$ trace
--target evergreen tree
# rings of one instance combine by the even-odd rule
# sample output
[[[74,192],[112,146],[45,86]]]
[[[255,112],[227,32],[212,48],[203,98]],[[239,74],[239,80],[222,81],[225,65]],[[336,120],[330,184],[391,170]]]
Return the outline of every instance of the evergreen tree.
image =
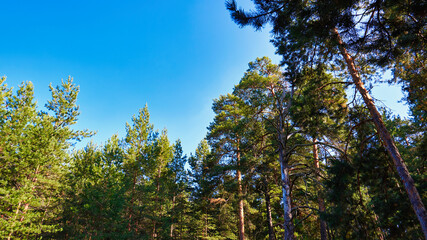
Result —
[[[102,149],[96,148],[93,144],[89,144],[85,149],[77,151],[73,157],[67,179],[67,198],[64,207],[64,230],[61,234],[63,238],[72,239],[128,239],[129,237],[126,227],[126,220],[122,218],[126,204],[124,181],[125,177],[122,168],[124,156],[124,152],[117,136],[115,134],[105,145]]]
[[[169,178],[167,165],[172,161],[173,155],[173,149],[168,139],[166,130],[163,130],[160,136],[157,140],[155,148],[155,154],[149,157],[153,158],[153,160],[155,171],[153,175],[147,175],[148,179],[152,179],[152,183],[155,188],[155,192],[153,193],[153,197],[148,205],[151,211],[146,213],[152,220],[151,227],[152,225],[152,231],[151,235],[153,239],[160,237],[162,239],[170,236],[170,229],[171,223],[170,216],[166,215],[166,214],[172,206],[172,200],[169,196],[169,190],[166,184]]]
[[[318,145],[325,142],[329,145],[333,145],[340,141],[339,139],[343,121],[347,111],[345,93],[342,86],[342,82],[328,74],[322,65],[312,67],[305,67],[297,76],[294,82],[295,90],[292,101],[291,111],[291,118],[307,136],[307,140],[312,139],[313,149],[313,166],[315,174],[315,180],[317,190],[318,188],[317,197],[320,215],[325,212],[325,202],[323,198],[322,183],[322,170],[321,168],[322,162],[319,156],[319,146],[326,147],[323,145]],[[320,239],[327,240],[327,227],[325,221],[320,220]]]
[[[169,213],[171,218],[170,235],[169,237],[172,239],[185,239],[189,238],[189,233],[188,231],[190,223],[190,216],[188,216],[190,212],[190,204],[189,200],[190,192],[188,191],[189,185],[189,180],[185,166],[187,162],[187,156],[183,154],[182,146],[180,140],[177,140],[174,145],[174,153],[172,161],[168,165],[169,186],[170,190],[170,196],[172,199],[172,206]]]
[[[300,67],[313,60],[317,62],[332,60],[338,60],[339,55],[344,59],[343,65],[347,67],[348,72],[356,88],[361,95],[373,119],[377,131],[388,153],[393,160],[398,173],[405,188],[425,236],[427,239],[427,212],[408,170],[394,141],[386,127],[383,120],[363,82],[361,76],[364,61],[382,67],[393,63],[406,51],[422,54],[425,50],[426,22],[421,10],[425,6],[419,1],[339,1],[316,1],[308,3],[304,1],[266,1],[258,0],[254,1],[257,10],[249,13],[237,8],[235,0],[227,2],[227,7],[230,11],[235,22],[241,26],[251,25],[258,29],[268,22],[272,23],[273,27],[274,43],[278,49],[278,52],[284,56],[284,63],[291,67]],[[358,58],[354,57],[359,54]]]
[[[19,239],[38,238],[50,235],[61,230],[58,217],[61,213],[62,196],[61,192],[64,173],[64,166],[69,162],[67,151],[73,140],[77,140],[92,134],[87,131],[77,131],[70,128],[75,123],[79,114],[76,103],[78,91],[78,87],[73,84],[71,78],[62,82],[61,86],[54,88],[50,86],[53,99],[46,104],[46,108],[53,113],[37,111],[34,99],[33,84],[29,82],[22,84],[14,95],[4,84],[4,77],[2,81],[1,105],[2,123],[0,127],[1,168],[0,175],[1,182],[0,187],[0,203],[1,219],[0,230],[2,238],[9,239]]]
[[[226,96],[221,96],[218,100],[214,100],[213,109],[216,114],[214,121],[209,127],[209,132],[207,138],[213,150],[212,155],[219,160],[217,160],[222,169],[220,174],[227,174],[233,175],[234,173],[236,180],[234,181],[237,189],[235,190],[238,201],[238,208],[237,213],[238,223],[237,223],[239,240],[245,239],[245,226],[244,205],[242,179],[242,152],[241,145],[244,140],[243,137],[243,132],[244,126],[239,122],[243,117],[239,108],[239,99],[235,96],[229,94]],[[230,170],[234,172],[229,174]]]
[[[235,94],[243,99],[244,102],[251,106],[263,121],[267,121],[272,138],[272,143],[279,154],[278,158],[280,166],[282,193],[282,199],[284,214],[285,239],[295,239],[295,229],[292,212],[291,186],[293,185],[291,181],[291,173],[292,165],[300,160],[291,156],[295,153],[295,145],[300,137],[290,119],[290,114],[289,110],[291,105],[290,101],[292,94],[292,89],[277,65],[272,64],[268,58],[262,58],[250,63],[249,68],[235,90]]]

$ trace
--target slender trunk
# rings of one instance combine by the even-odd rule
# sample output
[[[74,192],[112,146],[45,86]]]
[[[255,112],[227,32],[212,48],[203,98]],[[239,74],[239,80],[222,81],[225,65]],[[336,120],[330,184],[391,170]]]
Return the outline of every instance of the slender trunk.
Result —
[[[270,196],[269,192],[268,185],[267,181],[265,181],[265,187],[266,185],[265,194],[265,198],[267,214],[267,218],[269,234],[269,240],[276,240],[273,226],[271,210],[270,200]]]
[[[244,240],[245,238],[244,219],[244,202],[242,196],[242,178],[240,169],[238,169],[237,172],[238,189],[239,203],[238,213],[239,217],[239,226],[238,224],[239,232],[239,240]],[[240,166],[240,155],[239,148],[238,146],[237,153],[237,162],[239,168]],[[239,140],[238,143],[239,145]]]
[[[238,193],[240,197],[239,198],[239,238],[240,240],[244,240],[245,238],[244,219],[244,202],[242,198],[242,192],[241,177],[241,173],[239,169],[237,172],[239,193]]]
[[[313,139],[313,155],[315,171],[316,176],[316,180],[319,182],[321,181],[320,172],[320,167],[318,155],[318,150],[316,142],[316,139]],[[321,240],[327,240],[326,222],[321,219],[320,220],[320,215],[319,218],[320,228]],[[325,207],[324,200],[321,196],[321,192],[320,187],[318,193],[318,198],[319,212],[321,213],[325,212]]]
[[[174,214],[175,202],[176,197],[174,194],[172,201],[172,222],[170,230],[170,238],[173,239],[174,226],[175,212]]]
[[[157,189],[157,194],[155,200],[156,203],[159,203],[160,187],[161,170],[160,166],[158,170],[157,182],[156,191]],[[156,227],[157,222],[155,218],[153,221],[153,228],[152,235],[152,239],[156,239],[157,238]],[[160,205],[160,209],[161,211],[161,207]]]
[[[333,32],[336,36],[341,54],[345,60],[352,79],[357,89],[361,95],[370,113],[379,135],[385,148],[393,160],[397,171],[404,185],[412,206],[417,216],[426,240],[427,238],[427,213],[425,207],[415,186],[414,181],[410,175],[408,170],[390,134],[386,128],[381,116],[376,107],[373,100],[364,85],[357,70],[353,59],[347,51],[337,29],[334,27]]]

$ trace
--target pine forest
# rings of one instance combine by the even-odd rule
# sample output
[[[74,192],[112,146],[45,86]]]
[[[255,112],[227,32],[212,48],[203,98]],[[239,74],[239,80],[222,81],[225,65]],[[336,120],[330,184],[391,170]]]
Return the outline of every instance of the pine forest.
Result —
[[[415,0],[294,1],[282,0],[253,0],[254,9],[239,6],[239,1],[229,0],[224,4],[233,22],[241,28],[259,30],[267,25],[271,27],[271,42],[282,61],[278,62],[262,56],[252,60],[231,91],[212,100],[213,118],[207,128],[207,135],[191,153],[185,154],[181,140],[171,141],[166,129],[158,130],[150,119],[149,104],[144,106],[123,125],[126,136],[113,135],[104,143],[89,142],[84,148],[74,148],[75,144],[96,134],[96,129],[81,129],[76,126],[80,113],[78,100],[79,80],[70,77],[49,86],[51,98],[41,105],[36,102],[33,82],[25,81],[16,88],[9,87],[6,76],[0,79],[0,239],[248,239],[322,239],[427,239],[427,146],[427,43],[427,2]],[[403,118],[377,102],[370,90],[373,83],[384,82],[400,86],[404,95],[403,101],[409,106],[409,117]],[[384,79],[384,72],[389,72],[393,78]]]

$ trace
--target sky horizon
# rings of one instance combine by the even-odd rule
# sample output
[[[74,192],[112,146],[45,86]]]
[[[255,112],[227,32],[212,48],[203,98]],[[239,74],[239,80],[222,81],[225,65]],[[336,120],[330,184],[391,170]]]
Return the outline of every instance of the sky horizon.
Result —
[[[78,101],[81,114],[75,128],[99,131],[91,140],[99,146],[114,134],[118,134],[122,139],[125,135],[125,124],[147,104],[150,114],[150,121],[159,132],[166,127],[171,144],[181,138],[184,152],[188,155],[206,135],[207,129],[214,116],[211,107],[214,99],[233,90],[247,69],[249,62],[264,56],[270,57],[274,63],[279,63],[281,57],[274,54],[275,50],[271,43],[268,28],[257,32],[250,28],[239,28],[231,19],[223,1],[194,0],[184,1],[166,1],[145,3],[137,0],[124,2],[104,1],[101,6],[97,0],[68,2],[56,1],[35,2],[31,1],[6,1],[3,7],[2,36],[0,43],[0,76],[7,76],[7,84],[16,88],[22,81],[32,81],[35,87],[35,97],[41,107],[50,99],[49,84],[58,85],[69,76],[74,77],[74,83],[80,86]],[[373,96],[382,101],[395,112],[407,118],[407,107],[397,101],[403,97],[399,87],[381,85],[373,89]],[[250,6],[250,1],[237,1],[245,7]],[[85,141],[77,147],[82,147],[89,141]]]

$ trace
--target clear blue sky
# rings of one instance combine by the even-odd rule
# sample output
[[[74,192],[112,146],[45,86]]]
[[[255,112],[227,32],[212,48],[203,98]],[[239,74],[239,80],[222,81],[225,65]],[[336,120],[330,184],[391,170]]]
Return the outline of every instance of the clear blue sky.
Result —
[[[70,75],[80,87],[79,103],[81,113],[77,127],[99,131],[92,141],[99,143],[106,141],[112,134],[118,133],[121,138],[125,136],[125,122],[130,122],[132,116],[147,103],[151,116],[151,121],[157,129],[167,128],[171,142],[181,138],[185,153],[192,152],[206,133],[206,128],[214,117],[211,108],[213,98],[232,91],[232,87],[240,80],[249,62],[257,57],[268,56],[278,63],[281,57],[274,55],[274,48],[269,42],[268,29],[261,32],[255,32],[250,28],[239,29],[231,20],[222,0],[116,1],[22,1],[4,0],[2,4],[0,50],[0,75],[8,76],[7,83],[15,87],[23,81],[32,81],[35,86],[36,97],[41,107],[51,97],[47,87],[51,82],[55,85]],[[395,102],[401,98],[400,87],[386,88],[382,86],[375,89],[374,94],[398,113],[405,115],[406,109]],[[238,1],[243,6],[250,6],[249,1]]]

